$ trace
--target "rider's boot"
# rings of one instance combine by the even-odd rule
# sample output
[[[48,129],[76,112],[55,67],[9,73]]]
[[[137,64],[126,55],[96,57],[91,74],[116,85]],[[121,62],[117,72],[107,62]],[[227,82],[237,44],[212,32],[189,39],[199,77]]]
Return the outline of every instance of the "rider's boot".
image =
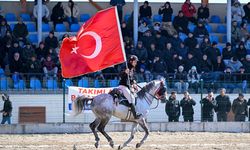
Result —
[[[137,115],[136,112],[135,108],[135,104],[131,104],[131,111],[135,119],[139,119],[141,115]]]

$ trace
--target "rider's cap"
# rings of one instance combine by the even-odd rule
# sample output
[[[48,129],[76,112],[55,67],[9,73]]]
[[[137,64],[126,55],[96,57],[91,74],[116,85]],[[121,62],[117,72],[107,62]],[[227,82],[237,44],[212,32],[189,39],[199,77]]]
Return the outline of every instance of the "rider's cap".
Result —
[[[131,55],[129,60],[132,61],[136,60],[137,61],[138,61],[138,57],[135,55]]]

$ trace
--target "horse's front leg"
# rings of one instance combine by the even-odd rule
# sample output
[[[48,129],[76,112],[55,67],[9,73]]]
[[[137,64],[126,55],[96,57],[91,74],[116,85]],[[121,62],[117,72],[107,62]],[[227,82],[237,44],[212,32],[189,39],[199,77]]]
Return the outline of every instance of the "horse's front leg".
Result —
[[[128,140],[118,147],[118,150],[120,150],[125,147],[134,139],[134,135],[136,131],[136,126],[137,128],[138,123],[133,123],[131,132],[130,136]]]
[[[140,126],[144,129],[145,133],[144,137],[142,137],[144,138],[140,141],[141,142],[136,144],[136,148],[142,147],[141,146],[145,141],[147,138],[149,134],[149,130],[147,124],[145,120],[145,118],[141,118],[143,119],[139,121]]]

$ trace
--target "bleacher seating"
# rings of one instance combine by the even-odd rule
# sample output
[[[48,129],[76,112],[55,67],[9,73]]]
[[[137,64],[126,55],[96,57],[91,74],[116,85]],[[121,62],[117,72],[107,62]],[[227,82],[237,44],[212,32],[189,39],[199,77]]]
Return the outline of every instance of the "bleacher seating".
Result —
[[[78,81],[78,86],[81,87],[89,87],[89,84],[87,79],[82,79]]]
[[[180,39],[184,42],[184,41],[187,37],[187,35],[183,33],[180,33],[179,35]]]
[[[66,31],[66,26],[63,24],[56,24],[56,29],[55,27],[56,32],[66,32],[67,30]]]
[[[189,24],[188,25],[188,30],[189,28],[190,32],[194,32],[194,30],[196,27],[197,26],[191,23]]]
[[[126,14],[124,17],[124,21],[127,23],[129,19],[130,15],[131,14]]]
[[[62,82],[62,88],[64,86],[63,83],[65,83],[65,87],[68,88],[68,86],[73,86],[73,83],[71,79],[66,79],[65,82]]]
[[[119,80],[115,80],[117,79],[113,80],[109,80],[109,87],[117,87],[119,84]]]
[[[227,31],[227,30],[225,25],[218,25],[217,28],[217,33],[224,33],[224,35]]]
[[[29,14],[23,13],[21,15],[20,13],[20,17],[24,20],[22,21],[31,21],[31,18]]]
[[[14,85],[14,89],[19,90],[24,90],[26,88],[25,83],[25,81],[24,80],[20,80],[15,84]]]
[[[30,88],[33,90],[41,90],[42,87],[41,84],[40,80],[36,79],[31,79],[30,82]]]
[[[210,35],[210,41],[213,42],[217,42],[218,44],[219,41],[219,37],[216,35]]]
[[[85,22],[90,19],[90,15],[88,14],[81,14],[80,16],[80,20],[81,22]]]
[[[38,39],[37,34],[29,34],[28,39],[31,43],[36,44],[38,43]]]
[[[27,26],[28,32],[36,32],[36,28],[35,24],[31,23],[26,24]]]
[[[162,22],[162,16],[160,15],[154,15],[153,18],[153,22]]]
[[[50,26],[49,24],[42,24],[42,32],[50,32],[51,31]]]
[[[80,25],[78,24],[72,24],[70,27],[70,32],[78,32],[80,28]]]
[[[5,19],[9,22],[10,21],[17,21],[16,15],[13,13],[6,13],[5,15]]]
[[[206,25],[205,26],[209,33],[212,33],[213,30],[211,25],[208,24]]]
[[[0,79],[0,90],[5,91],[8,89],[8,81],[6,77],[4,77]]]
[[[58,88],[57,84],[57,80],[53,79],[48,79],[46,85],[47,89],[50,90],[56,90]]]
[[[221,23],[221,20],[219,16],[215,15],[211,16],[210,22],[213,23]]]

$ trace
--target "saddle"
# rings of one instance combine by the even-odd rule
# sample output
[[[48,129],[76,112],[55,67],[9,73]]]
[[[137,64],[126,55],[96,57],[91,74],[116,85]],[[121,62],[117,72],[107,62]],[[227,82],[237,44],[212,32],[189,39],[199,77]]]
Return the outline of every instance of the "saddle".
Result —
[[[131,106],[126,98],[123,94],[121,90],[117,88],[115,88],[108,93],[109,94],[113,97],[114,104],[115,102],[117,104],[118,103],[127,107],[131,107]]]

